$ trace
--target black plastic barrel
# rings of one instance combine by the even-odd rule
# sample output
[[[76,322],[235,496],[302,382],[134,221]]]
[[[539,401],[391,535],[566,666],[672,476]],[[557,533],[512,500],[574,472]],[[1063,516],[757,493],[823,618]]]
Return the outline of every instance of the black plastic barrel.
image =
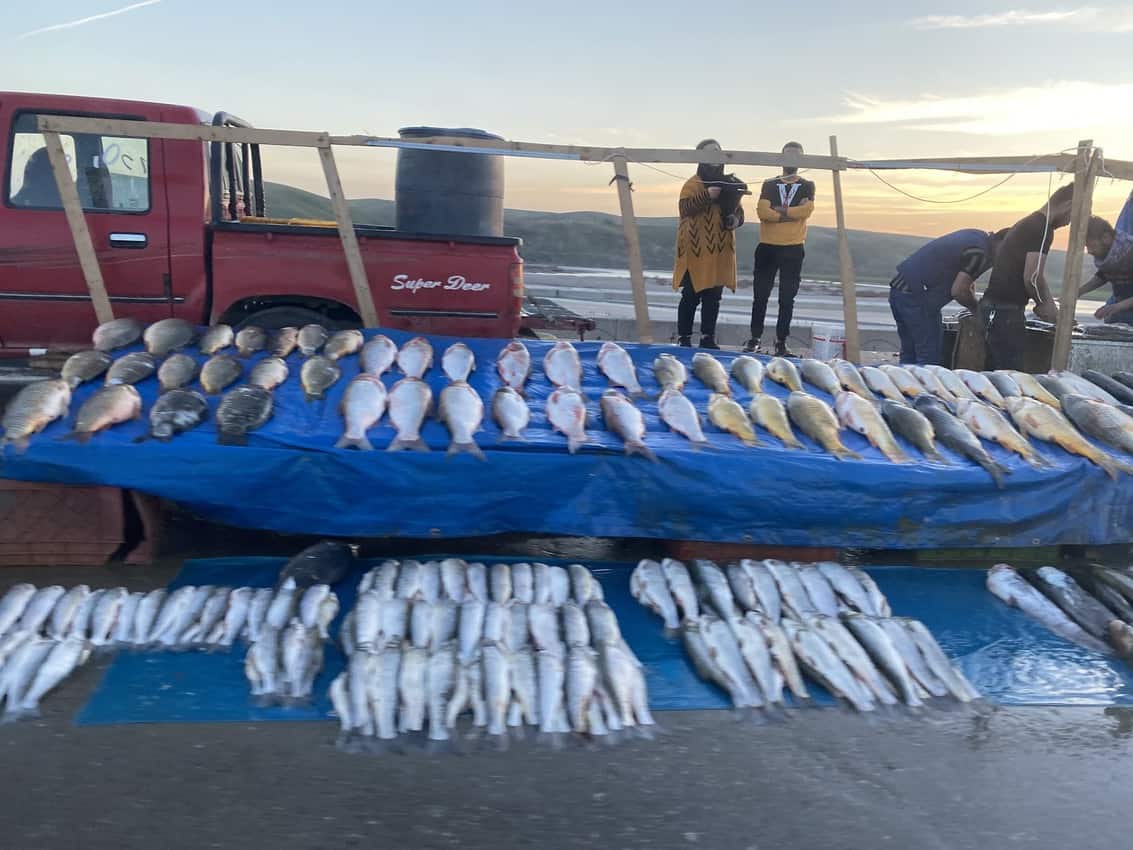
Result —
[[[398,150],[396,178],[396,198],[397,230],[407,232],[477,236],[503,236],[504,163],[502,156],[426,149],[402,149]],[[401,139],[409,141],[427,136],[441,136],[502,141],[501,137],[477,129],[459,128],[410,127],[399,130]]]

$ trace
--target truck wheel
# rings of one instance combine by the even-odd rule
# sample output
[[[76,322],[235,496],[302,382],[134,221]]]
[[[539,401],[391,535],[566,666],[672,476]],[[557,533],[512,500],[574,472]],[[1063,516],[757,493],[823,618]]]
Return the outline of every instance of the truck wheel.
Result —
[[[279,306],[265,309],[251,314],[237,324],[237,330],[249,325],[254,325],[267,330],[277,330],[284,327],[300,327],[314,323],[321,324],[331,330],[341,329],[349,327],[358,327],[357,323],[332,320],[323,314],[311,309],[294,306]]]

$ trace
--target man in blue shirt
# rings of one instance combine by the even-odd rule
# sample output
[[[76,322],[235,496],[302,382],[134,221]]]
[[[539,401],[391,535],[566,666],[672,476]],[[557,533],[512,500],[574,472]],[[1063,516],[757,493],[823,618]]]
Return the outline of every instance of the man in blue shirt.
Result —
[[[1090,219],[1087,229],[1086,249],[1095,258],[1096,274],[1079,290],[1079,296],[1092,291],[1108,283],[1112,289],[1112,295],[1103,306],[1095,312],[1095,317],[1107,323],[1121,323],[1133,325],[1133,234],[1120,229],[1115,230],[1105,219],[1095,216]]]
[[[890,283],[889,303],[896,322],[900,341],[900,363],[936,364],[940,362],[943,338],[941,309],[954,299],[974,313],[978,307],[974,282],[993,265],[997,248],[1007,233],[1007,229],[992,233],[976,229],[964,229],[945,235],[926,244],[897,266],[897,274]]]

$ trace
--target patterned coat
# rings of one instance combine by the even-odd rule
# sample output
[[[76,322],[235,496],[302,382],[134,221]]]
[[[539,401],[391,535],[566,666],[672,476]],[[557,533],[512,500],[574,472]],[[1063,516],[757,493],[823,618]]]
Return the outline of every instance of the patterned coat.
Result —
[[[719,204],[713,203],[701,178],[694,175],[683,185],[679,202],[680,221],[676,241],[676,256],[672,284],[674,290],[680,290],[684,276],[688,272],[694,290],[698,292],[725,285],[734,291],[736,287],[736,264],[735,231],[723,228]],[[739,224],[743,221],[742,207],[738,207],[736,214]]]

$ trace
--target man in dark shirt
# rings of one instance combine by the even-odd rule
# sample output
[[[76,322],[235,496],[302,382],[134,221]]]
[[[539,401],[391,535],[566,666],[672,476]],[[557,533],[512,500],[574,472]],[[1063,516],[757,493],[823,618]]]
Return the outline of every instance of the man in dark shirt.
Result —
[[[889,303],[896,322],[901,344],[900,363],[940,364],[943,336],[941,309],[954,299],[973,312],[979,309],[975,294],[975,281],[993,265],[997,248],[1007,233],[1007,228],[993,234],[977,229],[964,229],[938,238],[923,246],[898,265],[897,274],[890,283]]]
[[[1103,219],[1094,215],[1087,226],[1086,249],[1095,259],[1096,273],[1079,291],[1080,296],[1107,284],[1111,286],[1112,294],[1105,304],[1095,312],[1094,317],[1108,323],[1121,323],[1133,325],[1133,234],[1116,229]]]
[[[1067,185],[1056,191],[1043,208],[1020,220],[1010,229],[998,251],[988,286],[979,305],[979,315],[986,335],[987,369],[1023,369],[1026,331],[1025,308],[1031,300],[1035,301],[1034,313],[1037,317],[1051,323],[1057,323],[1059,311],[1044,275],[1045,264],[1053,239],[1054,231],[1069,224],[1073,198],[1073,185]]]

